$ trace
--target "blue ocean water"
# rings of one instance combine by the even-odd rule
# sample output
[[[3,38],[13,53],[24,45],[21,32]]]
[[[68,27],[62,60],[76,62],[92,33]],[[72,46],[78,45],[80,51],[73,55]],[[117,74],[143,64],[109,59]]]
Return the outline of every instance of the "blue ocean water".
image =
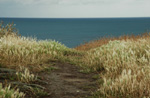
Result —
[[[86,19],[82,18],[75,19],[69,18],[59,18],[61,19],[53,18],[0,18],[0,21],[3,21],[5,24],[14,22],[15,25],[16,23],[16,27],[19,31],[19,35],[20,34],[23,36],[31,36],[35,37],[40,40],[49,39],[55,40],[60,42],[71,48],[81,44],[85,42],[87,42],[91,40],[97,39],[101,37],[108,36],[114,36],[129,35],[133,34],[136,35],[141,34],[145,32],[150,31],[150,18],[89,18],[91,19],[85,18]]]

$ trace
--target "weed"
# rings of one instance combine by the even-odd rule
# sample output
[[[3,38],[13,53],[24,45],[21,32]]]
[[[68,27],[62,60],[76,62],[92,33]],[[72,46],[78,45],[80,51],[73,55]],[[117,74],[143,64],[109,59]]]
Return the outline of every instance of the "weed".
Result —
[[[23,67],[20,67],[20,71],[18,72],[16,72],[17,78],[18,80],[22,82],[27,83],[33,82],[37,80],[37,76],[35,76],[35,75],[30,73],[30,72],[27,68]]]
[[[19,89],[15,90],[16,89],[11,89],[11,86],[10,85],[4,88],[3,89],[1,82],[0,85],[0,98],[24,98],[25,94],[21,92],[19,92]]]

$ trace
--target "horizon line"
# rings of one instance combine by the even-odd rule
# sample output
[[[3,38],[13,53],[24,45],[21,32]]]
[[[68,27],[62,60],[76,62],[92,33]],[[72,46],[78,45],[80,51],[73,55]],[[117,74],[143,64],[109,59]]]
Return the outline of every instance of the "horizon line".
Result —
[[[96,18],[94,19],[99,18],[150,18],[150,16],[146,16],[144,17],[0,17],[1,18],[26,18],[29,19],[27,18],[33,19],[31,18],[38,19],[92,19]]]

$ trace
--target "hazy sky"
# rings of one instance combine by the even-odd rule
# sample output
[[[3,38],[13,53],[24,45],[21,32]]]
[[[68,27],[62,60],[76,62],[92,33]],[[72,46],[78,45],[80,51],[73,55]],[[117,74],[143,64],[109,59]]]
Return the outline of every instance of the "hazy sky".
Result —
[[[72,18],[87,17],[85,18],[96,17],[150,17],[150,0],[0,0],[0,17],[37,17],[56,18],[68,18],[68,17]]]

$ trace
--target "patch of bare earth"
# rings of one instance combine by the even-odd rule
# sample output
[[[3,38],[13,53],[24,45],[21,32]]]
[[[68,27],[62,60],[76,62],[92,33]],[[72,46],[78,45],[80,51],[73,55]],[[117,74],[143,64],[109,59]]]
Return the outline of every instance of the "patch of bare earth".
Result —
[[[96,80],[92,78],[94,75],[94,73],[91,73],[87,74],[79,72],[80,68],[74,65],[68,64],[66,64],[58,63],[53,66],[57,68],[57,70],[54,70],[49,73],[45,73],[45,72],[40,74],[40,76],[42,76],[48,84],[46,86],[45,84],[46,90],[49,94],[49,96],[43,97],[41,98],[86,98],[92,96],[92,92],[96,91],[97,84]]]

